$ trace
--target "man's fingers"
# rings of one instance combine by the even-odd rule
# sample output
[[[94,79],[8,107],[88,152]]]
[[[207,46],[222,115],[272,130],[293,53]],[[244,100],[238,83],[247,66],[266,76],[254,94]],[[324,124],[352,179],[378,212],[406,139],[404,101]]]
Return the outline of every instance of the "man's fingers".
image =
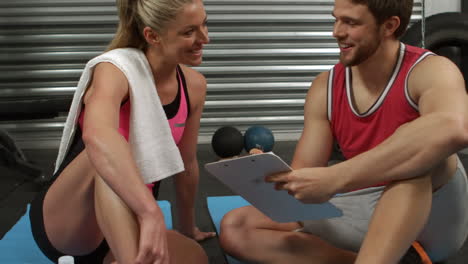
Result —
[[[285,183],[283,182],[279,182],[281,183],[275,183],[275,190],[284,190],[284,187]]]
[[[278,174],[274,174],[266,176],[265,179],[266,182],[285,182],[287,177],[287,174],[285,173],[276,173]]]

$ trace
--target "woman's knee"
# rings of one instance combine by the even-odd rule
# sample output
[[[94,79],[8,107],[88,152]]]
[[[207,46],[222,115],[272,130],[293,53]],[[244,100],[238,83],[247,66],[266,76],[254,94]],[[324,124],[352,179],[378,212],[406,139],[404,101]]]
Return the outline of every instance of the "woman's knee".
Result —
[[[205,251],[198,242],[183,235],[177,232],[172,230],[168,230],[167,235],[169,251],[171,261],[169,262],[172,264],[183,264],[187,263],[200,264],[208,264],[208,257]]]

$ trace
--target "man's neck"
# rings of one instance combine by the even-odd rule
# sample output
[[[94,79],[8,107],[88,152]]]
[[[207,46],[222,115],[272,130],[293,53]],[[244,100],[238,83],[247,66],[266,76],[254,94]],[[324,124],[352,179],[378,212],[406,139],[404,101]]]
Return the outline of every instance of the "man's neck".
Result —
[[[366,84],[365,86],[369,89],[376,90],[373,92],[379,92],[384,89],[394,70],[399,56],[399,52],[400,44],[399,40],[387,40],[383,41],[377,51],[369,58],[364,62],[358,65],[352,67],[353,79],[358,78],[360,82]]]

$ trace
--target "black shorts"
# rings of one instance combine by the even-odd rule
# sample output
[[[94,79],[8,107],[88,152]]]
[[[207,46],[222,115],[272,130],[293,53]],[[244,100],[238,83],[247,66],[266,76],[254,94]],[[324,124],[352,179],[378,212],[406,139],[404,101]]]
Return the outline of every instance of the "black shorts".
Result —
[[[58,258],[68,254],[61,252],[55,248],[49,240],[46,233],[43,218],[43,205],[45,196],[49,188],[66,166],[84,150],[84,145],[82,139],[80,128],[77,128],[73,142],[63,162],[60,167],[54,175],[49,183],[43,190],[39,192],[32,202],[29,215],[33,237],[36,243],[45,256],[55,263],[58,263]],[[101,244],[92,252],[86,255],[78,256],[74,256],[75,264],[102,264],[105,257],[109,251],[109,247],[106,241],[104,239]],[[153,194],[156,200],[157,199],[160,182],[157,182],[153,188]]]

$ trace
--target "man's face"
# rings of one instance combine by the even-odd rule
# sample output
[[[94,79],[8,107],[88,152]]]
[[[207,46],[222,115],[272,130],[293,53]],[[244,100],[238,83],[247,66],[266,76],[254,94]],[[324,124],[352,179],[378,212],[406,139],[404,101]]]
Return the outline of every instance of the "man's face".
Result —
[[[359,4],[352,3],[351,0],[335,0],[335,6],[332,14],[335,18],[333,34],[337,41],[340,49],[340,62],[346,66],[355,66],[365,61],[374,54],[381,44],[382,39],[381,30],[374,17],[369,10],[367,6]]]

